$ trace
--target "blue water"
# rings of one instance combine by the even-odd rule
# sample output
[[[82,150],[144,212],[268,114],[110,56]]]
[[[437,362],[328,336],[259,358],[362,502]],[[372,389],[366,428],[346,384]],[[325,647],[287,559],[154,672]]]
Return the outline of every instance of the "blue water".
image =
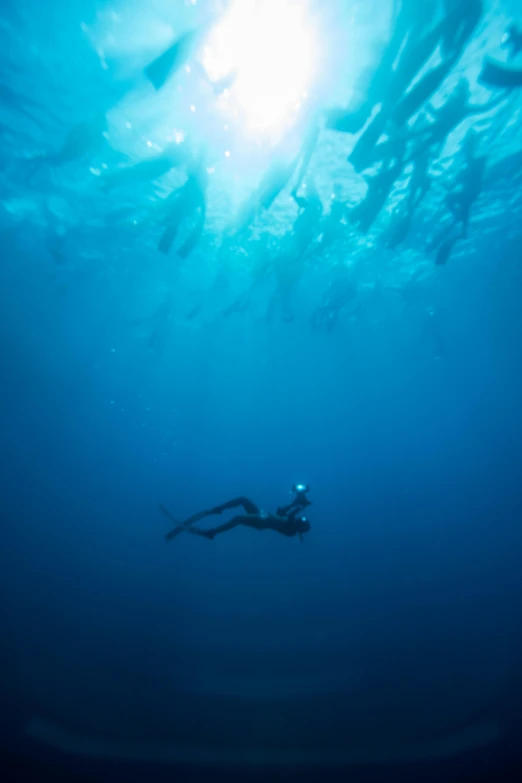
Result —
[[[259,181],[285,128],[251,129],[231,87],[229,106],[183,69],[156,93],[141,72],[180,33],[225,12],[218,2],[2,1],[0,13],[0,184],[2,375],[0,387],[1,419],[3,647],[0,660],[4,739],[35,755],[44,748],[70,758],[200,764],[305,766],[414,764],[512,752],[520,724],[522,451],[520,116],[520,92],[487,119],[495,132],[487,137],[488,166],[482,194],[473,207],[468,238],[458,243],[446,267],[437,267],[427,245],[445,219],[444,187],[436,183],[419,209],[406,242],[392,251],[385,242],[386,230],[408,182],[405,174],[367,235],[347,228],[337,246],[310,259],[292,302],[294,321],[264,318],[274,280],[256,290],[249,310],[224,318],[223,311],[249,283],[249,255],[261,236],[276,248],[298,213],[287,187],[256,223],[250,239],[229,255],[219,250],[227,223]],[[158,253],[159,226],[154,209],[184,178],[175,168],[159,180],[106,191],[103,175],[159,153],[176,133],[188,134],[210,151],[207,224],[200,244],[186,261]],[[353,83],[377,61],[387,39],[392,3],[384,0],[301,4],[317,29],[320,50],[312,89],[322,106],[347,105]],[[186,534],[166,544],[167,523],[158,506],[165,504],[178,519],[243,494],[268,511],[288,502],[290,485],[299,480],[311,483],[310,532],[302,540],[240,527],[211,541]],[[521,15],[518,1],[487,3],[483,21],[434,101],[441,101],[462,74],[469,78],[475,103],[490,96],[476,81],[485,54],[505,59],[499,44],[507,23]],[[335,185],[352,207],[365,192],[365,181],[345,159],[358,137],[324,130],[310,165],[327,215]],[[70,128],[102,112],[108,119],[105,147],[61,167],[42,165],[29,177],[31,159],[58,151]],[[335,262],[347,263],[355,292],[333,331],[312,328],[310,320],[334,276]],[[436,163],[443,172],[459,160],[460,144],[475,117],[453,133]],[[211,288],[224,262],[227,285]]]

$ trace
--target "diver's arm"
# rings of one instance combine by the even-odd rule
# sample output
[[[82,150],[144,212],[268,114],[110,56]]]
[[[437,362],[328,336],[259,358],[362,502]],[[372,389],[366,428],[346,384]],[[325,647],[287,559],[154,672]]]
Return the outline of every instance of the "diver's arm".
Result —
[[[295,498],[291,503],[286,506],[282,507],[278,507],[276,511],[277,516],[287,517],[291,511],[295,506],[296,503]]]

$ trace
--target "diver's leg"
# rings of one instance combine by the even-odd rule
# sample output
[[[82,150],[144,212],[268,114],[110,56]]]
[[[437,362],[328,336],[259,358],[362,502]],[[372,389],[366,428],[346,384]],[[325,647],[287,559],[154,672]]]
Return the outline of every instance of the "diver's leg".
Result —
[[[212,513],[219,514],[226,510],[235,508],[242,507],[247,514],[259,514],[260,510],[255,503],[245,497],[238,497],[212,509]]]
[[[217,527],[206,530],[204,530],[197,528],[193,528],[188,531],[193,534],[205,537],[211,540],[217,535],[228,531],[243,523],[242,518],[240,517],[234,517],[233,519]]]
[[[247,514],[259,514],[260,511],[256,504],[247,498],[243,497],[239,497],[225,503],[207,510],[202,511],[195,514],[183,522],[183,526],[189,526],[209,516],[221,514],[225,510],[242,507]]]

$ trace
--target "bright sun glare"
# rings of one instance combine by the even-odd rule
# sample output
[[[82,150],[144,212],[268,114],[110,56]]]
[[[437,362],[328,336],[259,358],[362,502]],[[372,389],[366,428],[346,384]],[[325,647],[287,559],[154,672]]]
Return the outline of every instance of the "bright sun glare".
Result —
[[[306,20],[306,4],[301,0],[234,0],[231,8],[222,21],[213,29],[204,48],[203,65],[214,82],[237,70],[238,75],[229,99],[236,100],[244,112],[247,124],[251,129],[266,130],[278,130],[294,119],[310,85],[316,58],[316,42],[311,22]]]

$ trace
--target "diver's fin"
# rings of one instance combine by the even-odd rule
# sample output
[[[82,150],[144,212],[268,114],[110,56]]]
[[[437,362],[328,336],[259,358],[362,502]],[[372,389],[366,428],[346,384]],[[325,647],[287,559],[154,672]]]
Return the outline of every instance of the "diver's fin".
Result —
[[[193,532],[189,530],[194,524],[194,523],[211,515],[217,513],[222,513],[216,509],[206,510],[195,514],[182,522],[180,522],[174,518],[170,512],[162,505],[158,506],[162,512],[169,520],[175,524],[175,527],[165,535],[167,542],[176,537],[183,532]]]
[[[144,69],[145,74],[156,90],[159,90],[167,81],[172,76],[182,67],[189,58],[195,46],[201,32],[200,28],[187,32],[179,38],[164,52]]]
[[[298,534],[300,542],[303,543],[304,543],[304,539],[302,534],[300,533]]]
[[[522,69],[513,69],[505,66],[488,58],[483,64],[482,70],[479,76],[478,81],[482,84],[497,87],[504,87],[510,89],[522,86]]]
[[[165,507],[162,505],[160,505],[159,508],[162,513],[176,526],[176,528],[181,526],[182,523],[178,520],[174,518],[170,511]]]
[[[188,529],[188,526],[186,522],[182,523],[175,519],[166,507],[160,505],[159,507],[161,512],[173,523],[174,523],[175,527],[165,535],[166,540],[169,541],[176,537],[181,533]]]

